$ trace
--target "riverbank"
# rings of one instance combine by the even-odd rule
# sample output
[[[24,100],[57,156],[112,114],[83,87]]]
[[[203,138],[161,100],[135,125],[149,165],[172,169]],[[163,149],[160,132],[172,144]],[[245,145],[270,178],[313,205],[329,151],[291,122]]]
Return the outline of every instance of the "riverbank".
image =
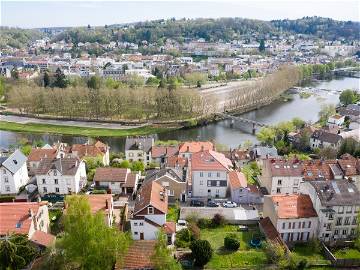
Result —
[[[42,124],[30,123],[22,124],[11,122],[4,121],[0,121],[0,130],[17,132],[55,134],[76,136],[99,137],[122,137],[140,135],[148,135],[152,134],[165,132],[171,130],[176,129],[176,127],[162,127],[153,125],[149,125],[137,128],[121,129],[96,128],[82,127],[60,125]]]

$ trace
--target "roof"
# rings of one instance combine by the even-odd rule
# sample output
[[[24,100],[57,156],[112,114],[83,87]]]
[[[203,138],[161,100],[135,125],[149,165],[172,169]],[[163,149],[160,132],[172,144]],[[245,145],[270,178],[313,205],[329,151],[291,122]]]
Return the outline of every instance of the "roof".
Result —
[[[130,169],[126,168],[121,168],[103,167],[99,167],[98,169],[97,167],[94,177],[94,181],[105,182],[121,182],[125,183],[127,181],[127,177],[130,173]]]
[[[91,194],[85,196],[87,197],[91,210],[92,213],[96,213],[99,211],[103,211],[107,212],[110,208],[111,206],[109,205],[113,202],[112,195],[110,194]]]
[[[349,154],[345,154],[340,157],[342,158],[338,160],[338,163],[342,171],[344,172],[345,176],[350,176],[357,175],[358,173],[356,167],[357,163],[357,159],[352,156]]]
[[[360,205],[360,193],[357,187],[354,183],[350,182],[347,180],[334,180],[332,181],[313,181],[309,182],[314,188],[320,201],[323,206],[341,206]]]
[[[166,222],[163,226],[164,230],[166,234],[172,234],[176,232],[176,226],[175,222],[169,221],[170,222]]]
[[[266,165],[270,167],[271,175],[274,176],[288,176],[297,177],[297,176],[301,177],[303,172],[303,167],[301,163],[297,160],[296,159],[292,160],[276,159],[268,159],[264,162],[268,163]]]
[[[168,167],[177,168],[183,168],[188,166],[188,159],[180,156],[171,156],[173,157],[168,157],[166,165]]]
[[[229,179],[230,187],[233,189],[243,188],[247,187],[247,181],[245,175],[241,172],[236,171],[232,171],[230,172],[229,173]]]
[[[277,243],[281,245],[285,245],[282,239],[277,230],[271,221],[269,217],[268,217],[261,219],[259,222],[261,228],[267,239],[273,242]]]
[[[206,141],[205,142],[199,141],[191,141],[189,142],[183,142],[179,147],[179,153],[186,153],[184,152],[194,153],[202,151],[207,151],[214,150],[214,146],[212,142]]]
[[[35,162],[39,161],[44,158],[51,158],[55,159],[57,155],[57,150],[55,149],[33,148],[30,153],[28,157],[28,161],[31,162]]]
[[[144,183],[140,190],[138,194],[138,196],[135,202],[134,213],[134,215],[141,210],[146,207],[150,205],[162,212],[166,214],[168,209],[168,200],[167,193],[164,189],[159,183],[153,181],[149,181],[151,182]]]
[[[152,158],[166,157],[175,156],[178,152],[178,147],[176,146],[153,146],[151,150],[151,154]]]
[[[106,150],[106,149],[101,142],[101,145],[99,144],[101,147],[97,147],[95,143],[95,145],[83,144],[75,144],[71,146],[68,150],[69,153],[75,153],[76,151],[76,155],[80,158],[87,157],[93,157],[102,156],[105,154]]]
[[[277,149],[273,146],[272,147],[264,146],[257,146],[255,147],[254,147],[253,151],[256,155],[256,157],[266,158],[264,157],[268,156],[273,157],[277,157],[278,155]]]
[[[322,130],[316,130],[311,136],[311,138],[319,140],[322,142],[325,142],[333,144],[337,144],[342,138],[340,135],[332,133]]]
[[[187,180],[183,178],[183,171],[181,170],[174,169],[170,168],[166,168],[164,169],[159,169],[151,170],[146,172],[145,180],[143,181],[153,181],[158,179],[164,176],[168,176],[168,177],[173,179],[179,182],[184,182]]]
[[[30,240],[36,244],[44,247],[48,247],[52,246],[55,242],[56,238],[54,235],[47,233],[46,233],[42,231],[38,230],[34,232],[34,233],[30,239]]]
[[[17,149],[15,152],[10,155],[7,159],[3,161],[1,165],[7,169],[12,173],[14,174],[16,172],[26,163],[27,159],[25,155],[19,150]]]
[[[127,177],[126,182],[121,186],[124,187],[131,187],[135,188],[135,187],[137,183],[136,179],[137,181],[138,174],[134,173],[129,173]]]
[[[232,166],[233,166],[230,160],[226,158],[223,154],[213,151],[202,151],[193,154],[191,160],[191,169],[194,170],[200,170],[229,171]]]
[[[330,180],[334,179],[335,174],[339,173],[338,168],[334,167],[335,166],[336,166],[336,160],[330,160],[326,161],[320,160],[310,160],[308,161],[304,161],[303,164],[303,174],[304,180]],[[329,165],[335,165],[332,167]]]
[[[154,138],[149,136],[140,136],[136,137],[127,137],[125,143],[125,151],[132,150],[142,150],[145,152],[149,152],[153,146],[154,144]]]
[[[29,209],[35,214],[37,214],[40,206],[44,205],[45,202],[14,202],[12,203],[0,203],[0,235],[4,235],[10,233],[15,233],[28,234],[33,219],[29,217]]]
[[[293,194],[289,195],[272,195],[270,196],[275,206],[276,211],[279,218],[283,219],[304,218],[317,217],[317,214],[314,208],[311,200],[309,195],[301,194]]]
[[[63,175],[75,175],[78,170],[79,167],[81,162],[78,158],[59,158],[55,159],[49,158],[45,158],[40,161],[38,168],[35,170],[35,174],[39,175],[43,175],[47,174],[50,170],[56,169],[58,171]]]
[[[136,241],[133,241],[131,245],[128,249],[126,254],[124,258],[123,265],[118,262],[116,263],[115,270],[125,269],[129,270],[142,269],[149,269],[153,268],[153,266],[150,258],[154,253],[156,242],[156,240],[140,240]]]

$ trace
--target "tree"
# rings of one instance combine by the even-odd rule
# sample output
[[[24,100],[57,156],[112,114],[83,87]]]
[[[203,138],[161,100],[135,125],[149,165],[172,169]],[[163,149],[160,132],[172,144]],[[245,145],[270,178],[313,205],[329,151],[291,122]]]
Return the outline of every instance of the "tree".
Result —
[[[131,166],[131,170],[134,171],[138,171],[143,172],[145,169],[144,163],[140,161],[136,161],[132,162]]]
[[[208,263],[212,257],[213,253],[213,250],[210,244],[207,240],[195,240],[190,244],[190,248],[192,252],[192,256],[195,261],[195,265],[201,267]]]
[[[305,125],[305,121],[298,117],[296,117],[291,120],[293,125],[297,128],[295,129],[300,129],[304,127]]]
[[[167,238],[163,231],[159,231],[158,235],[157,236],[157,242],[155,246],[155,250],[153,255],[149,258],[154,266],[155,270],[181,270],[181,266],[177,263],[171,255],[171,250],[167,248]]]
[[[229,250],[238,250],[240,246],[240,242],[236,234],[235,233],[231,233],[231,234],[226,235],[224,239],[224,247]]]
[[[344,105],[347,106],[347,105],[356,103],[358,100],[358,94],[354,91],[350,89],[349,89],[342,91],[339,97],[340,102]]]
[[[160,81],[161,80],[156,77],[149,77],[146,82],[146,85],[151,86],[158,86],[160,82]]]
[[[319,113],[318,114],[320,119],[319,120],[320,124],[322,125],[326,125],[328,118],[336,113],[335,105],[331,104],[325,104],[321,106],[321,109]]]
[[[266,40],[262,39],[261,38],[259,46],[259,50],[260,52],[264,52],[265,50],[265,41]]]
[[[321,148],[319,152],[319,156],[322,158],[327,159],[332,159],[336,158],[337,154],[337,150],[334,148],[329,146],[327,147]]]
[[[45,72],[43,78],[43,86],[46,87],[50,86],[50,78],[48,72]]]
[[[263,127],[256,135],[258,140],[263,144],[272,145],[274,144],[275,134],[275,130],[272,128],[267,127]]]
[[[11,71],[11,77],[17,80],[18,78],[19,80],[19,73],[17,69],[15,68],[14,67]]]
[[[27,235],[19,234],[14,234],[7,236],[1,240],[0,245],[0,269],[9,270],[13,270],[22,269],[32,261],[37,255],[37,251],[28,239]]]
[[[53,84],[54,87],[65,88],[66,88],[68,84],[68,80],[67,80],[65,75],[64,74],[61,70],[60,68],[57,68],[55,75],[55,80]]]
[[[281,261],[286,257],[285,249],[279,244],[275,242],[269,241],[267,242],[266,242],[264,251],[265,251],[266,256],[269,263],[277,264]]]
[[[93,76],[88,80],[87,84],[88,88],[95,89],[100,89],[101,85],[101,78],[97,76]]]
[[[60,253],[64,256],[66,264],[72,265],[76,269],[93,269],[97,270],[104,269],[112,269],[115,262],[116,258],[121,259],[124,255],[128,246],[129,240],[127,235],[121,232],[116,228],[108,227],[104,220],[104,213],[100,211],[94,214],[91,212],[89,202],[85,196],[75,195],[66,197],[65,205],[67,205],[66,213],[64,217],[64,233],[62,238],[57,241],[57,247]]]

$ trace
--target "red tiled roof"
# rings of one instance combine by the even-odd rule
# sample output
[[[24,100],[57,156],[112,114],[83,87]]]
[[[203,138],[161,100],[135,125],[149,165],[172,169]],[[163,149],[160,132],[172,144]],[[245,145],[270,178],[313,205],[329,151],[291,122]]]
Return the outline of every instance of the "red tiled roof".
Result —
[[[213,170],[228,171],[232,166],[232,164],[230,160],[226,158],[223,154],[213,151],[202,151],[193,154],[191,160],[191,169],[194,170]]]
[[[303,174],[304,180],[314,180],[318,179],[322,177],[327,180],[330,180],[334,178],[331,169],[329,165],[332,164],[336,164],[336,161],[332,161],[328,160],[329,161],[314,160],[310,160],[312,161],[304,161],[303,164]]]
[[[150,258],[154,253],[156,242],[156,240],[140,240],[136,241],[133,241],[132,245],[129,248],[124,258],[123,265],[119,262],[116,263],[115,270],[126,269],[126,270],[145,269],[152,269],[153,265]]]
[[[89,195],[86,195],[87,198],[90,205],[91,211],[92,213],[96,213],[101,210],[106,212],[107,211],[109,210],[113,201],[112,196],[111,194],[93,194]],[[106,200],[108,203],[108,207],[106,207]]]
[[[188,160],[189,159],[178,156],[171,156],[173,157],[168,157],[166,166],[169,167],[174,168],[178,167],[183,168],[188,166]]]
[[[232,189],[244,188],[247,187],[247,181],[245,175],[241,172],[236,171],[233,171],[229,172],[229,182]]]
[[[153,158],[166,157],[170,157],[176,155],[178,152],[178,147],[176,146],[153,146],[151,150],[151,155]]]
[[[122,187],[126,187],[135,188],[136,184],[137,174],[133,173],[129,173],[127,177],[126,181],[122,186]]]
[[[30,240],[35,243],[41,246],[48,247],[52,246],[54,243],[56,238],[54,235],[37,230],[38,231],[35,231]]]
[[[52,159],[56,158],[57,152],[57,150],[55,149],[47,149],[37,148],[33,148],[30,153],[28,157],[28,160],[29,162],[34,161],[39,161],[44,158],[52,158]]]
[[[127,180],[127,178],[130,173],[130,169],[124,168],[119,168],[103,167],[99,167],[101,168],[97,168],[94,177],[94,181],[105,182],[121,182],[125,183]]]
[[[135,216],[137,212],[150,205],[162,212],[166,214],[168,209],[168,199],[166,191],[160,184],[154,181],[150,181],[150,182],[145,183],[141,188],[137,198],[135,202],[134,214]]]
[[[176,232],[176,226],[175,222],[166,222],[163,226],[164,230],[166,234],[172,234]]]
[[[104,152],[100,149],[94,145],[80,144],[76,144],[72,145],[69,152],[77,152],[77,156],[80,158],[87,157],[92,157],[103,156],[104,154]]]
[[[350,157],[345,156],[344,158],[338,160],[338,163],[342,171],[344,172],[345,176],[353,176],[358,174],[356,169],[357,161],[354,157],[348,158]]]
[[[277,230],[271,221],[269,217],[265,217],[267,218],[264,218],[259,221],[260,225],[261,228],[265,235],[267,239],[273,242],[277,243],[281,245],[286,246],[286,245],[279,234]]]
[[[295,218],[304,218],[317,217],[317,214],[314,208],[311,200],[309,195],[301,194],[292,194],[290,195],[272,195],[271,198],[275,206],[277,212],[277,216],[282,219]]]
[[[267,162],[270,167],[272,177],[273,176],[297,176],[301,177],[303,172],[303,168],[301,163],[297,160],[293,160],[273,159],[268,159],[264,162]]]
[[[39,202],[41,203],[33,202],[16,202],[12,203],[0,203],[0,235],[4,235],[9,233],[13,233],[28,234],[31,225],[33,221],[29,216],[29,210],[31,209],[34,215],[37,215],[40,206],[44,205],[47,202]],[[18,228],[16,227],[18,223]]]
[[[179,153],[190,152],[190,153],[194,153],[202,151],[207,151],[214,150],[214,146],[213,143],[208,141],[204,142],[193,141],[191,142],[185,142],[179,145]]]

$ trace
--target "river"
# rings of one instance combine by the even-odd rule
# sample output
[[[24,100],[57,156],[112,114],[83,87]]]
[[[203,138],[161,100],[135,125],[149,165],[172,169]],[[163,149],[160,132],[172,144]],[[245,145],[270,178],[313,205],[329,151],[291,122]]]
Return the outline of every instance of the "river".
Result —
[[[360,79],[344,77],[334,79],[327,81],[317,81],[309,83],[306,87],[313,87],[319,89],[326,89],[331,91],[319,90],[308,98],[302,98],[297,94],[293,94],[293,100],[285,102],[278,100],[269,105],[256,110],[240,115],[243,117],[267,124],[275,124],[282,121],[290,120],[296,116],[306,121],[317,121],[319,112],[323,104],[337,104],[339,100],[339,93],[335,91],[347,89],[355,89],[359,91]],[[224,144],[230,147],[237,147],[245,141],[249,140],[256,143],[256,137],[251,134],[251,126],[248,124],[235,122],[231,128],[231,120],[224,120],[204,126],[184,130],[175,130],[155,135],[156,138],[162,140],[213,140],[218,143]],[[41,140],[50,144],[60,141],[72,144],[77,143],[86,143],[90,138],[78,136],[69,136],[46,134],[40,134],[20,133],[4,131],[0,131],[0,148],[8,148],[16,144],[22,139],[26,139],[30,141]],[[124,151],[125,138],[105,137],[100,139],[109,144],[113,151]]]

